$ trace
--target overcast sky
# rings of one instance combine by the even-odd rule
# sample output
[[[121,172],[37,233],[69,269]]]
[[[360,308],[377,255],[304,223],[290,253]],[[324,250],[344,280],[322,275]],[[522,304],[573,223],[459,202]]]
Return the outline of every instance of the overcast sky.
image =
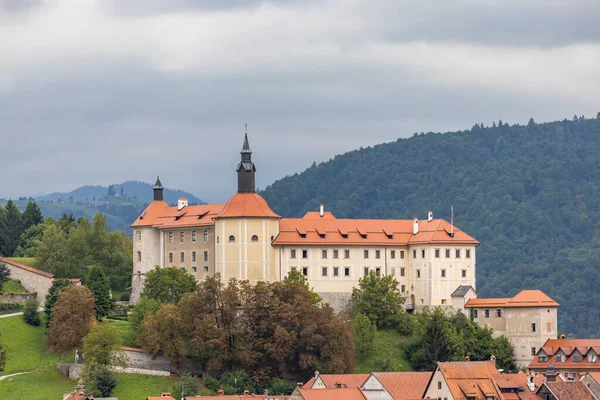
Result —
[[[468,129],[476,122],[526,123],[532,115],[538,122],[600,112],[600,2],[595,0],[415,1],[377,0],[299,1],[72,0],[64,1],[0,0],[0,157],[2,161],[0,197],[29,195],[69,190],[85,184],[106,184],[132,180],[152,181],[159,173],[164,186],[189,190],[206,201],[225,201],[236,188],[235,172],[246,121],[261,189],[282,177],[349,150],[409,136],[416,132]]]

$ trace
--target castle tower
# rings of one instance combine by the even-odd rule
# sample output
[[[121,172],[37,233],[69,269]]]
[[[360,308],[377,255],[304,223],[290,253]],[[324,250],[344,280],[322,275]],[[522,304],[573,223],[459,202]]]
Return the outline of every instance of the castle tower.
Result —
[[[251,159],[252,152],[249,146],[247,130],[244,135],[244,141],[241,153],[241,159],[236,170],[238,175],[238,193],[255,193],[255,175],[256,169],[254,164]]]
[[[159,177],[157,175],[157,179],[153,187],[153,200],[156,201],[163,201],[163,194],[164,188],[161,183]]]

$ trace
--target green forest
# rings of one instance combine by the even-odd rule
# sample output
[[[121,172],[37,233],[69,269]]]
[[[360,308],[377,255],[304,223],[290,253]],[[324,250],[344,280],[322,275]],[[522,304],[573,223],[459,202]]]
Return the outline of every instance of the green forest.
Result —
[[[499,120],[488,127],[478,123],[469,130],[444,133],[416,133],[411,137],[346,153],[275,182],[261,193],[276,213],[288,217],[299,217],[309,210],[317,210],[321,202],[339,218],[426,218],[429,209],[437,217],[449,220],[450,206],[454,207],[456,225],[480,241],[477,253],[477,290],[480,296],[506,297],[515,295],[521,289],[541,289],[561,304],[559,311],[559,330],[570,336],[600,338],[600,294],[595,283],[600,281],[600,114],[596,118],[574,117],[570,120],[539,124],[531,119],[527,125],[510,125]]]

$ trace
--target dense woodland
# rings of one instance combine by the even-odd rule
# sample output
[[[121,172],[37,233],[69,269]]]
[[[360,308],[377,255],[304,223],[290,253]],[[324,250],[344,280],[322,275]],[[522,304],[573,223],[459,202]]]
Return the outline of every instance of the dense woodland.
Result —
[[[301,216],[308,210],[317,210],[321,202],[338,217],[361,218],[426,218],[427,210],[432,210],[435,217],[449,218],[451,204],[454,208],[456,225],[482,242],[477,251],[477,291],[482,296],[512,296],[522,289],[540,288],[559,302],[559,329],[568,335],[600,337],[600,295],[595,282],[600,281],[600,114],[595,118],[574,117],[570,120],[540,124],[532,120],[525,126],[496,122],[489,128],[477,123],[469,131],[417,134],[410,138],[350,152],[278,181],[261,192],[275,212],[288,217]]]

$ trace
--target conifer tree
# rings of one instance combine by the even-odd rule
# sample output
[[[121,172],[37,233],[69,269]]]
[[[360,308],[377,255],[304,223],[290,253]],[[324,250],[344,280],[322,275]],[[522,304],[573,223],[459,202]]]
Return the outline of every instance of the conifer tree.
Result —
[[[110,283],[102,267],[92,266],[89,271],[88,277],[85,282],[87,286],[94,295],[95,303],[96,318],[99,320],[108,315],[112,310],[114,305],[110,293]]]

